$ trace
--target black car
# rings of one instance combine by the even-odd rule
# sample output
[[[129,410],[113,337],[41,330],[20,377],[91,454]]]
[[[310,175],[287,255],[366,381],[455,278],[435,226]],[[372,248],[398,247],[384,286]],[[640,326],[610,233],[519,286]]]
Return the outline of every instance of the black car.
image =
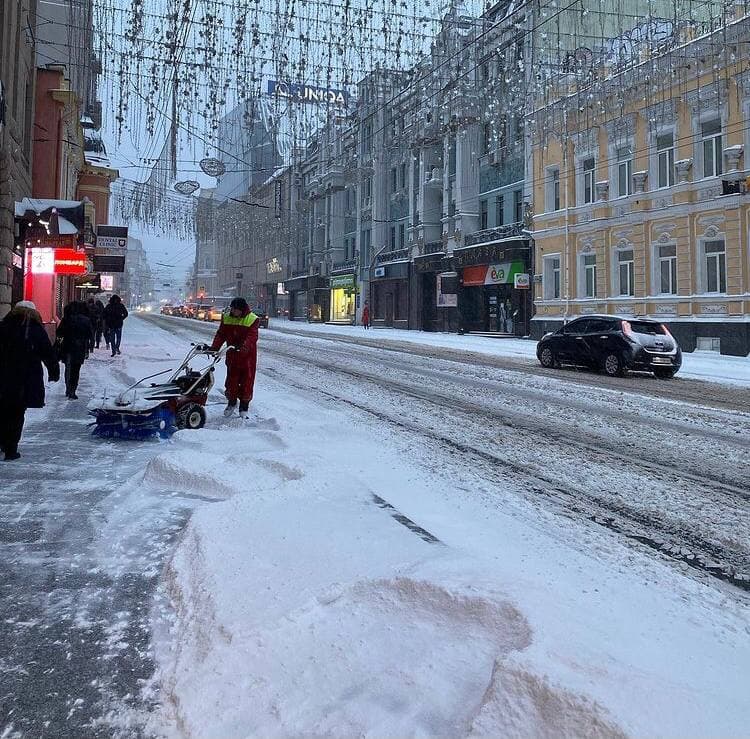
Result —
[[[669,379],[679,370],[682,360],[682,354],[677,342],[664,324],[654,320],[603,315],[593,315],[579,318],[570,322],[553,332],[545,334],[537,344],[537,357],[543,366],[549,368],[562,365],[582,366],[604,371],[607,375],[618,376],[629,370],[652,372],[658,378]]]

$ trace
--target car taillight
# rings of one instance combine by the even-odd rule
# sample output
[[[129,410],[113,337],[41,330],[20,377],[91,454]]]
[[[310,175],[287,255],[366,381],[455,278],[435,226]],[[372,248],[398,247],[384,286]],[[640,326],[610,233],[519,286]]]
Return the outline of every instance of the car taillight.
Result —
[[[630,322],[623,320],[622,323],[622,329],[624,334],[630,338],[634,338],[634,334]]]

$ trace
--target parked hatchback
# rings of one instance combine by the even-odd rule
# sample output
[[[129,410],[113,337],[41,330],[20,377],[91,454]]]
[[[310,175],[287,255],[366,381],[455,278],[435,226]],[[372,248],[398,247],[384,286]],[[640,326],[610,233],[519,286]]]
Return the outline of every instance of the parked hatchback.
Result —
[[[626,370],[649,371],[659,378],[669,379],[679,370],[682,360],[682,353],[676,341],[665,325],[655,320],[594,315],[579,318],[570,322],[553,332],[545,334],[537,344],[537,357],[543,366],[549,368],[562,365],[582,366],[602,371],[611,376],[622,375]]]

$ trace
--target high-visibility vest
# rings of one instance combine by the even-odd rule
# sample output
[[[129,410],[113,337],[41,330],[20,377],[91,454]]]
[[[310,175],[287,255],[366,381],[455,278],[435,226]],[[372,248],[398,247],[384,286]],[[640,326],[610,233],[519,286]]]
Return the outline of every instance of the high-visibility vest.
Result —
[[[222,321],[225,325],[249,327],[253,325],[258,320],[258,316],[252,312],[251,312],[246,315],[239,317],[234,317],[229,314],[224,314],[222,317]]]

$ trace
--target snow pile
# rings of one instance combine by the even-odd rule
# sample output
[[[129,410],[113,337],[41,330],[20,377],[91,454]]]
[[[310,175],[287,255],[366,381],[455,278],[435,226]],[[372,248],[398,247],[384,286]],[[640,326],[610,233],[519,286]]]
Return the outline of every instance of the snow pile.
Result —
[[[523,652],[532,642],[531,628],[519,608],[503,594],[476,588],[469,563],[448,554],[443,546],[424,542],[365,501],[306,500],[293,490],[261,503],[249,489],[244,500],[235,499],[197,513],[167,573],[168,590],[176,611],[171,654],[161,662],[171,666],[162,675],[162,689],[173,726],[179,735],[219,738],[254,735],[413,736],[503,735],[508,736],[621,736],[621,732],[594,702],[555,686],[543,677],[506,660]]]

